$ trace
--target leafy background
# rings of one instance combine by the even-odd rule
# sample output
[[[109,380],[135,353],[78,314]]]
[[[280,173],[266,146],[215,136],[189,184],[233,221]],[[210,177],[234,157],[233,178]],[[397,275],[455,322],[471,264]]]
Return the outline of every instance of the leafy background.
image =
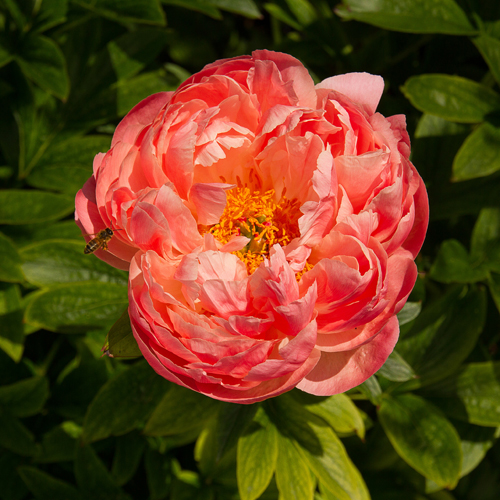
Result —
[[[496,499],[500,490],[500,352],[500,3],[493,0],[343,0],[215,0],[0,0],[0,485],[1,500],[111,499],[296,500],[426,500]],[[431,220],[427,239],[418,261],[420,276],[408,303],[400,314],[401,338],[393,355],[376,375],[348,393],[325,398],[312,397],[296,390],[263,403],[246,406],[221,403],[173,385],[158,377],[143,360],[101,357],[101,348],[112,324],[109,349],[116,354],[134,355],[127,318],[121,316],[127,305],[127,275],[82,252],[84,243],[73,220],[74,195],[91,173],[93,155],[109,148],[113,128],[132,106],[155,91],[174,90],[186,77],[214,59],[248,53],[259,47],[287,52],[301,59],[316,80],[354,70],[383,75],[387,86],[379,110],[386,115],[406,113],[412,141],[412,160],[425,180],[430,194]]]

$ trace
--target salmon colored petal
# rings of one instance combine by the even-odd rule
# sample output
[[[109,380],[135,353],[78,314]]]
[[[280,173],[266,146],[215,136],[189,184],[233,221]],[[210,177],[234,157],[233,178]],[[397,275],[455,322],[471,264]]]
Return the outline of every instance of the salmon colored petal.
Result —
[[[321,357],[316,365],[297,386],[301,390],[319,396],[324,396],[341,393],[360,384],[379,370],[393,350],[399,336],[399,326],[397,318],[393,316],[371,341],[353,350],[336,353],[322,352]]]

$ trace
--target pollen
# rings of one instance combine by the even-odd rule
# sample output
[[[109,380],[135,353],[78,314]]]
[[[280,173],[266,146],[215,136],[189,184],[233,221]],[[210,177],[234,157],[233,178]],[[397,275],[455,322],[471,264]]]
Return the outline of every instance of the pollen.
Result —
[[[249,188],[240,186],[226,192],[227,198],[226,206],[219,222],[208,229],[219,242],[226,244],[234,235],[242,235],[250,239],[249,243],[242,249],[231,253],[238,256],[245,264],[249,274],[253,273],[269,254],[269,250],[276,244],[284,246],[300,235],[298,220],[300,216],[300,202],[296,199],[288,199],[283,193],[280,199],[276,202],[276,194],[274,189],[265,192],[253,191]]]

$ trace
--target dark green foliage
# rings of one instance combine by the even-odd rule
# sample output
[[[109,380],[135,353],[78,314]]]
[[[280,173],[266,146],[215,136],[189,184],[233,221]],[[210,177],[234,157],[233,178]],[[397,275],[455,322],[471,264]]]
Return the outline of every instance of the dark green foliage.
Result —
[[[500,348],[500,4],[496,2],[441,0],[176,0],[1,0],[0,13],[0,500],[166,499],[177,500],[393,500],[496,500],[500,486]],[[143,359],[131,331],[127,308],[127,274],[83,253],[85,243],[73,219],[74,196],[91,174],[93,156],[108,149],[115,126],[134,105],[155,91],[175,90],[182,81],[215,59],[245,54],[264,47],[298,56],[317,81],[344,72],[363,71],[383,75],[387,86],[378,110],[385,115],[405,113],[412,142],[412,160],[426,182],[430,198],[431,220],[427,240],[417,262],[420,274],[410,300],[398,316],[402,333],[395,351],[378,373],[347,394],[320,398],[296,391],[253,405],[224,404],[163,380]]]

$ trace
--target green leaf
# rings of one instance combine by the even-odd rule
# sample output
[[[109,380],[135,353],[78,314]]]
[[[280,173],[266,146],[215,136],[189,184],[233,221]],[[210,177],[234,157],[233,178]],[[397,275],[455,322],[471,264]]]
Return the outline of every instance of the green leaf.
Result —
[[[278,455],[276,465],[276,481],[278,489],[280,493],[279,500],[313,500],[315,485],[306,461],[303,455],[290,439],[278,434]]]
[[[15,58],[24,75],[38,85],[44,90],[61,99],[66,99],[69,93],[69,80],[66,69],[66,65],[63,53],[54,41],[46,37],[39,35],[30,35],[23,40]]]
[[[317,20],[317,13],[315,9],[311,3],[307,0],[285,0],[290,10],[302,26],[307,26]]]
[[[0,35],[0,68],[8,64],[13,58],[13,54],[5,37]]]
[[[34,26],[34,31],[39,33],[45,31],[66,21],[67,6],[68,0],[43,0],[36,15]]]
[[[263,18],[257,6],[253,0],[208,0],[208,3],[216,8],[244,16],[251,19],[258,19]]]
[[[75,451],[76,441],[75,437],[69,434],[67,430],[68,426],[73,422],[67,422],[58,426],[54,427],[43,435],[42,440],[40,453],[36,456],[36,461],[40,463],[52,463],[73,461],[75,457]]]
[[[22,260],[16,248],[9,238],[0,233],[0,253],[3,257],[0,261],[0,280],[8,282],[23,282],[25,279],[21,268]]]
[[[168,497],[169,489],[169,485],[171,478],[171,459],[170,455],[160,453],[155,450],[148,448],[145,453],[144,468],[145,466],[148,488],[151,496],[151,500],[161,500]]]
[[[445,240],[442,244],[430,271],[429,276],[437,281],[445,283],[472,283],[487,279],[488,275],[488,270],[482,262],[469,256],[467,250],[461,243],[456,240]]]
[[[251,422],[257,412],[259,405],[255,404],[251,405],[243,405],[228,403],[220,403],[217,415],[208,426],[205,427],[197,440],[195,450],[195,457],[199,464],[199,468],[205,477],[219,477],[228,460],[234,461],[233,455],[229,452],[235,451],[236,446],[240,437]]]
[[[105,346],[105,353],[111,357],[127,358],[134,357],[138,357],[142,356],[142,353],[133,334],[130,322],[129,314],[127,309],[111,328],[108,334]]]
[[[431,220],[442,220],[466,214],[478,214],[482,208],[500,206],[500,198],[497,193],[500,192],[500,176],[496,174],[492,176],[455,183],[443,187],[441,186],[429,189],[429,196],[430,204],[433,208],[430,215]]]
[[[462,9],[452,0],[379,0],[375,1],[367,0],[343,0],[343,6],[337,9],[337,13],[345,19],[353,19],[371,24],[386,29],[414,33],[437,33],[461,35],[469,35],[477,32],[471,24]]]
[[[481,332],[486,318],[486,295],[484,289],[478,289],[472,286],[465,294],[463,288],[459,287],[451,290],[444,296],[432,302],[417,318],[411,329],[398,341],[398,351],[421,378],[407,382],[413,386],[425,385],[445,377],[454,372],[472,351]]]
[[[222,16],[219,10],[215,7],[211,5],[204,0],[161,0],[163,4],[169,5],[173,5],[188,9],[199,12],[218,20],[222,20]]]
[[[69,196],[41,191],[31,190],[12,190],[0,190],[0,224],[27,224],[44,222],[59,219],[74,212],[74,198]]]
[[[270,408],[269,414],[280,433],[293,440],[303,451],[310,468],[321,483],[340,500],[369,500],[369,494],[361,475],[351,461],[342,443],[325,421],[309,412],[299,404],[287,393],[267,403]]]
[[[274,18],[289,26],[298,31],[300,31],[303,29],[301,25],[287,12],[280,6],[276,4],[270,3],[265,3],[263,6],[266,11]]]
[[[180,386],[174,385],[168,391],[155,409],[145,426],[144,433],[150,436],[171,436],[198,428],[212,416],[216,413],[219,407],[216,401],[208,397]]]
[[[11,16],[18,28],[22,31],[26,23],[26,17],[22,11],[17,1],[15,0],[3,0],[3,3],[9,12]]]
[[[500,170],[500,155],[498,145],[500,142],[500,128],[494,126],[486,122],[481,125],[469,135],[458,152],[453,163],[453,181],[460,181],[487,176],[499,170]]]
[[[24,465],[25,459],[6,450],[2,450],[0,457],[0,483],[2,487],[1,491],[4,499],[20,500],[26,498],[28,491],[25,484],[21,478],[17,470],[19,466]]]
[[[500,313],[500,274],[496,273],[491,273],[488,282],[490,292],[497,308]]]
[[[33,456],[37,454],[37,447],[32,433],[16,418],[9,411],[0,408],[0,446],[17,454],[23,456]]]
[[[80,281],[90,281],[121,284],[125,287],[128,283],[127,273],[116,269],[101,260],[84,255],[83,251],[85,244],[84,240],[78,242],[56,239],[39,242],[22,248],[20,253],[24,261],[22,268],[28,282],[36,286],[47,286]],[[96,283],[96,287],[101,286]]]
[[[478,49],[488,65],[496,81],[500,84],[500,40],[496,38],[489,36],[486,34],[481,34],[480,36],[472,40]]]
[[[109,42],[107,46],[114,71],[118,80],[126,79],[136,75],[140,71],[148,64],[153,61],[163,49],[168,40],[167,33],[163,30],[152,28],[139,27],[139,28]]]
[[[79,359],[71,361],[65,369],[64,377],[60,376],[57,382],[51,389],[52,394],[50,400],[52,410],[66,418],[72,419],[82,422],[90,404],[100,389],[108,380],[108,375],[105,360],[101,359],[92,359],[78,363]]]
[[[8,284],[0,283],[0,348],[6,353],[17,363],[22,357],[24,346],[24,337],[23,317],[24,313],[21,304],[21,294],[18,286]]]
[[[41,411],[49,394],[49,387],[47,378],[37,376],[8,385],[0,387],[0,405],[8,409],[14,416],[21,417],[25,417],[33,415]]]
[[[459,437],[453,426],[435,407],[416,395],[408,394],[392,397],[385,397],[378,411],[380,421],[392,444],[400,456],[413,468],[425,477],[433,481],[442,487],[453,488],[459,479],[462,463],[462,454]]]
[[[417,376],[412,368],[397,351],[393,351],[388,358],[382,367],[378,370],[377,374],[391,381],[398,382],[404,382],[412,379]]]
[[[157,406],[168,386],[167,382],[155,372],[146,362],[142,361],[135,364],[114,377],[102,387],[90,405],[84,420],[82,439],[83,443],[88,443],[103,439],[111,435],[121,435],[141,426]]]
[[[91,11],[115,21],[120,22],[139,22],[149,24],[164,26],[166,22],[164,14],[158,0],[142,0],[138,2],[135,0],[72,0],[77,4]]]
[[[441,74],[425,74],[409,78],[401,89],[405,95],[416,108],[423,112],[438,116],[447,120],[463,123],[476,123],[484,121],[486,115],[500,109],[500,96],[490,88],[466,78]]]
[[[462,477],[467,475],[480,464],[489,449],[495,444],[496,440],[499,436],[499,430],[496,428],[482,427],[455,420],[453,424],[457,431],[460,437],[463,456],[462,468],[460,475]]]
[[[108,499],[123,500],[130,498],[123,493],[119,487],[115,484],[111,475],[90,445],[77,447],[75,463],[75,474],[77,483],[80,491],[82,491],[84,498],[92,498],[92,500],[110,500]]]
[[[255,418],[254,422],[239,439],[237,449],[237,473],[238,489],[242,500],[254,500],[260,497],[268,486],[273,476],[276,466],[278,454],[278,435],[275,427],[269,420],[265,412],[260,408]]]
[[[493,244],[500,239],[500,208],[484,208],[480,213],[476,221],[471,238],[471,257],[478,259],[488,259],[489,255],[489,250]]]
[[[468,364],[457,373],[426,390],[426,397],[447,414],[455,418],[477,425],[491,427],[500,426],[500,362],[482,362]]]
[[[155,93],[161,92],[166,90],[167,84],[165,77],[165,72],[161,70],[143,73],[135,77],[125,80],[120,81],[116,86],[117,96],[117,111],[119,116],[123,116],[129,112],[132,107],[147,97]]]
[[[23,466],[23,467],[18,468],[18,472],[28,488],[37,500],[82,500],[82,498],[75,487],[64,481],[55,478],[41,471],[34,467]]]
[[[382,394],[382,390],[380,384],[379,384],[376,376],[374,374],[370,377],[357,387],[376,407],[380,404]]]
[[[127,304],[127,287],[115,283],[93,282],[82,282],[57,285],[45,290],[38,291],[33,294],[25,312],[25,321],[30,324],[53,331],[65,333],[76,333],[98,328],[105,327],[117,319]]]
[[[133,477],[140,463],[144,450],[146,446],[146,442],[144,438],[136,432],[132,432],[120,438],[117,442],[111,473],[116,483],[120,486],[124,485]]]
[[[365,428],[363,419],[357,407],[347,395],[343,394],[338,394],[323,398],[305,393],[297,390],[290,394],[298,401],[310,412],[320,417],[328,423],[337,433],[344,434],[350,434],[354,432],[362,439],[365,437]]]
[[[397,315],[398,320],[400,327],[412,321],[420,314],[422,307],[421,302],[406,302],[402,309]]]
[[[92,164],[96,153],[108,151],[110,144],[110,137],[106,135],[90,135],[82,137],[77,136],[61,142],[51,144],[38,161],[28,176],[26,180],[33,187],[63,192],[74,196],[92,174]]]

